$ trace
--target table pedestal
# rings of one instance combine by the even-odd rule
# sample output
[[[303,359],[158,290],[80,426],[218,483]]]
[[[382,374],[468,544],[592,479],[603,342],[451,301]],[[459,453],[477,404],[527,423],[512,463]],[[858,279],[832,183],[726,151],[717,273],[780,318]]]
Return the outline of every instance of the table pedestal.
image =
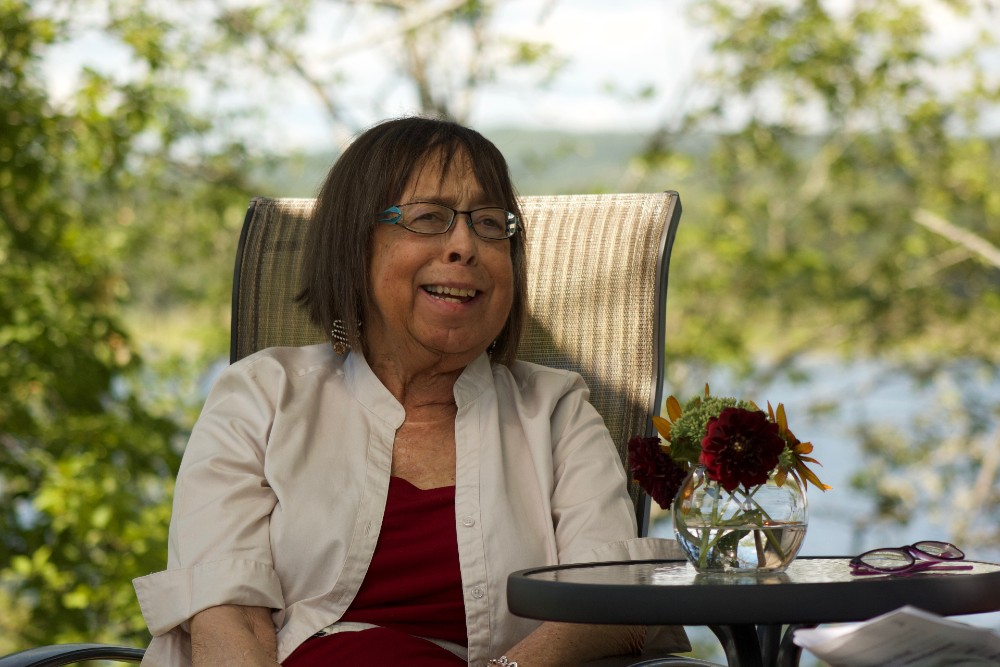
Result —
[[[793,632],[798,628],[816,627],[812,625],[790,625],[782,632],[784,625],[763,625],[741,624],[739,625],[709,625],[710,628],[719,640],[725,652],[728,665],[738,665],[742,667],[798,667],[802,649],[792,642]]]

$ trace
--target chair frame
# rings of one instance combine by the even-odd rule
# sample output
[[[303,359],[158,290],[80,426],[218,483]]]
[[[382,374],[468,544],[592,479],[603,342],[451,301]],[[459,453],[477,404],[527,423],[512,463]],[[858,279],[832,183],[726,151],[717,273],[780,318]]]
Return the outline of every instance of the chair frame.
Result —
[[[29,649],[0,658],[0,667],[59,667],[83,661],[98,660],[113,660],[134,663],[140,662],[145,652],[143,648],[128,647],[98,644],[88,644],[80,643],[44,646]]]

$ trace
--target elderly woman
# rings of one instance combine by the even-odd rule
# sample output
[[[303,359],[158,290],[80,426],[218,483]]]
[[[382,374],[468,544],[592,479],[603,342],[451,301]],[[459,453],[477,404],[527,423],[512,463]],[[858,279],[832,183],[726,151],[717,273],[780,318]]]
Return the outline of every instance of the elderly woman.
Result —
[[[645,629],[542,624],[510,615],[504,588],[509,572],[533,566],[642,556],[620,459],[579,375],[514,360],[525,311],[525,232],[504,158],[481,134],[450,122],[409,117],[381,123],[358,137],[335,164],[321,189],[309,232],[300,298],[315,322],[331,333],[331,345],[266,349],[230,366],[214,386],[190,439],[178,477],[170,533],[168,570],[135,580],[139,601],[153,637],[144,665],[254,665],[575,665],[592,658],[638,651]],[[685,648],[683,633],[674,632],[674,648]]]

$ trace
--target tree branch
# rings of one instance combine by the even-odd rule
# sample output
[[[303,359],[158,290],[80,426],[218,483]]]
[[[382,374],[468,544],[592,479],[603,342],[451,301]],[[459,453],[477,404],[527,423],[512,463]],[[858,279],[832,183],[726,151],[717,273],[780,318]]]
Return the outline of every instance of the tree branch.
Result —
[[[384,8],[400,12],[402,15],[389,33],[383,28],[378,29],[351,42],[327,50],[323,55],[324,60],[336,60],[365,50],[383,45],[389,39],[398,38],[406,33],[442,19],[462,8],[468,0],[452,0],[446,4],[428,9],[422,5],[415,10],[407,11],[407,7],[401,3],[373,3],[356,1],[349,3],[358,6],[369,4],[375,4]]]
[[[998,248],[982,237],[968,230],[958,227],[936,214],[926,209],[922,208],[915,210],[912,217],[915,222],[929,230],[967,248],[971,251],[979,255],[995,267],[1000,268],[1000,248]]]
[[[975,508],[987,508],[988,511],[990,497],[995,487],[995,482],[1000,472],[1000,437],[991,446],[984,444],[985,452],[977,475],[972,487],[966,507],[970,509]],[[958,517],[954,529],[953,538],[956,542],[961,543],[970,537],[968,533],[970,520],[974,516],[972,512],[958,512]]]

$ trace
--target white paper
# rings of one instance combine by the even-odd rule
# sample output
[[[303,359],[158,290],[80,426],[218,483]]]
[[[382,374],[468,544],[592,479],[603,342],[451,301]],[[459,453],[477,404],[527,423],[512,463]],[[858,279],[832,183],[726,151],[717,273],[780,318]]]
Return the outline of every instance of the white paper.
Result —
[[[906,606],[863,623],[837,625],[821,628],[795,630],[793,637],[794,643],[835,667],[997,667],[1000,663],[1000,633],[949,620],[910,606]]]

